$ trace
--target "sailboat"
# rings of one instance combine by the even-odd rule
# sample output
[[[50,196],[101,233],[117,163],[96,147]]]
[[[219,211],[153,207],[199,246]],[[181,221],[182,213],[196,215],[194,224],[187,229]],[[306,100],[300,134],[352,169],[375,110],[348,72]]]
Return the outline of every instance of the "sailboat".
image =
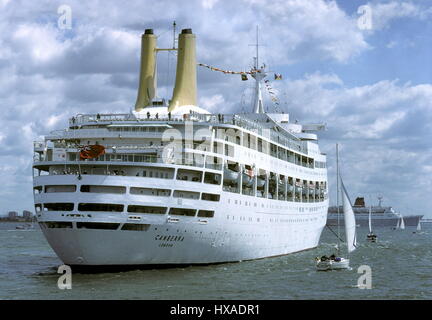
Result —
[[[371,212],[372,206],[370,206],[369,211],[369,232],[367,236],[367,240],[371,242],[376,242],[377,237],[372,231],[372,225]]]
[[[406,229],[405,228],[405,225],[404,220],[402,215],[401,214],[401,218],[400,227],[398,227],[402,230]]]
[[[419,220],[416,230],[419,231],[421,231],[421,224],[420,220]]]
[[[338,156],[338,145],[336,145],[337,161],[337,206],[339,209],[339,179],[341,183],[341,187],[343,210],[345,226],[346,243],[347,247],[348,254],[352,252],[356,249],[356,226],[355,217],[349,197],[345,187],[339,173]],[[338,250],[338,255],[333,255],[329,257],[324,256],[316,259],[316,266],[318,271],[336,270],[343,269],[349,269],[349,258],[344,258],[339,256],[339,250],[340,246],[338,242],[337,252]],[[338,220],[338,239],[340,239],[339,234],[339,218]],[[339,217],[339,211],[337,216]]]
[[[405,225],[404,220],[402,215],[401,214],[399,219],[398,219],[396,227],[395,226],[394,230],[399,230],[397,229],[403,230],[405,229]]]

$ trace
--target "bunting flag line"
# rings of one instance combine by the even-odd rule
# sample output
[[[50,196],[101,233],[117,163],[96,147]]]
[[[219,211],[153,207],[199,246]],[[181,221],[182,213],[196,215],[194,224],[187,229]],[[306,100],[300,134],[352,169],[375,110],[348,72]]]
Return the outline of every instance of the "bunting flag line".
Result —
[[[262,71],[255,69],[254,69],[250,71],[239,71],[225,70],[205,64],[201,63],[198,63],[199,66],[205,67],[213,71],[216,71],[221,72],[225,74],[240,74],[241,76],[241,81],[245,81],[249,80],[247,75],[251,75]],[[279,105],[279,101],[270,85],[269,84],[270,80],[264,80],[265,85],[268,92],[271,98],[272,102],[277,106]],[[282,80],[282,75],[280,74],[275,73],[274,75],[274,79],[277,80]]]
[[[221,72],[225,74],[240,74],[241,76],[242,81],[244,81],[248,80],[247,74],[251,75],[258,72],[262,72],[260,70],[244,71],[239,71],[225,70],[202,63],[198,63],[199,66],[205,67],[213,71],[216,71]]]

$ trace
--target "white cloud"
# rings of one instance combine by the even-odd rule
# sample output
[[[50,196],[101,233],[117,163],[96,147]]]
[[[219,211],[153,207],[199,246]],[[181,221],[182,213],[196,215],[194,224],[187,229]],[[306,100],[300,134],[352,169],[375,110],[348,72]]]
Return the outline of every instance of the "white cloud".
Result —
[[[416,3],[409,1],[390,1],[389,2],[375,1],[367,5],[371,7],[373,23],[373,30],[378,30],[386,28],[389,28],[390,24],[395,20],[403,18],[409,18],[426,19],[431,15],[432,11],[432,6],[427,9],[426,10],[422,3],[416,2]]]

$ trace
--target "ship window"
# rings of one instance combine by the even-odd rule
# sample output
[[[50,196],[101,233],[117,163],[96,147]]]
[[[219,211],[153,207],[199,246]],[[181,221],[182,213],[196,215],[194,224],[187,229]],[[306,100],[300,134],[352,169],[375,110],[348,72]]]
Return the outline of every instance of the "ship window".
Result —
[[[207,156],[206,159],[205,167],[210,169],[221,170],[222,168],[222,159],[218,157],[211,156]]]
[[[93,229],[112,230],[116,230],[120,224],[118,223],[109,223],[89,222],[77,222],[77,228],[82,229]]]
[[[46,211],[72,211],[74,206],[74,203],[45,203],[44,205],[44,209],[46,209]]]
[[[122,226],[121,230],[136,231],[146,231],[149,229],[150,225],[151,224],[136,224],[126,223]]]
[[[51,221],[49,222],[43,222],[44,226],[47,228],[72,228],[72,222],[55,222]]]
[[[213,201],[220,201],[220,195],[218,194],[203,193],[202,196],[202,200]]]
[[[82,185],[80,189],[81,192],[100,193],[122,194],[126,193],[126,187],[118,186],[114,186],[94,185]]]
[[[198,217],[213,217],[214,215],[214,211],[208,210],[199,210],[198,213]]]
[[[132,213],[136,213],[155,214],[165,214],[167,207],[149,206],[129,205],[128,208],[128,212]]]
[[[95,203],[80,203],[78,206],[78,210],[81,211],[95,211],[116,212],[121,212],[123,211],[124,205],[119,204],[115,204]]]
[[[222,180],[221,178],[221,174],[217,174],[208,172],[206,172],[204,178],[204,183],[219,185],[220,184]]]
[[[196,210],[194,209],[175,208],[171,208],[169,212],[170,215],[190,216],[195,216]]]
[[[225,155],[230,157],[234,157],[234,147],[230,145],[226,144],[225,147]]]
[[[179,169],[177,175],[177,180],[191,181],[196,182],[201,182],[202,178],[202,172],[198,171],[191,170]]]
[[[215,153],[222,154],[223,150],[223,143],[219,142],[214,142],[213,147],[213,152]]]
[[[179,190],[175,190],[173,194],[173,197],[178,198],[198,199],[199,199],[199,192],[195,192]]]
[[[74,185],[46,185],[45,188],[45,193],[65,192],[75,192],[76,190],[76,186]]]
[[[130,189],[130,193],[132,194],[141,195],[158,196],[162,196],[169,197],[171,193],[171,190],[169,189],[148,188],[131,187]]]

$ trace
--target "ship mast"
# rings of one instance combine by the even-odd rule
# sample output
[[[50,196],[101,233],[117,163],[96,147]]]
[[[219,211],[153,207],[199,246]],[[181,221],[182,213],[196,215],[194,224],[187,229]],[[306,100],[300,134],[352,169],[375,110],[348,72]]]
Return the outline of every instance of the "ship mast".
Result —
[[[255,85],[254,104],[253,102],[254,108],[254,113],[265,113],[262,92],[262,88],[261,83],[263,79],[268,75],[265,73],[264,66],[260,67],[259,66],[259,42],[258,31],[258,27],[257,25],[256,32],[256,44],[254,45],[256,48],[256,56],[254,60],[255,60],[253,71],[251,75],[255,80],[256,81]]]

